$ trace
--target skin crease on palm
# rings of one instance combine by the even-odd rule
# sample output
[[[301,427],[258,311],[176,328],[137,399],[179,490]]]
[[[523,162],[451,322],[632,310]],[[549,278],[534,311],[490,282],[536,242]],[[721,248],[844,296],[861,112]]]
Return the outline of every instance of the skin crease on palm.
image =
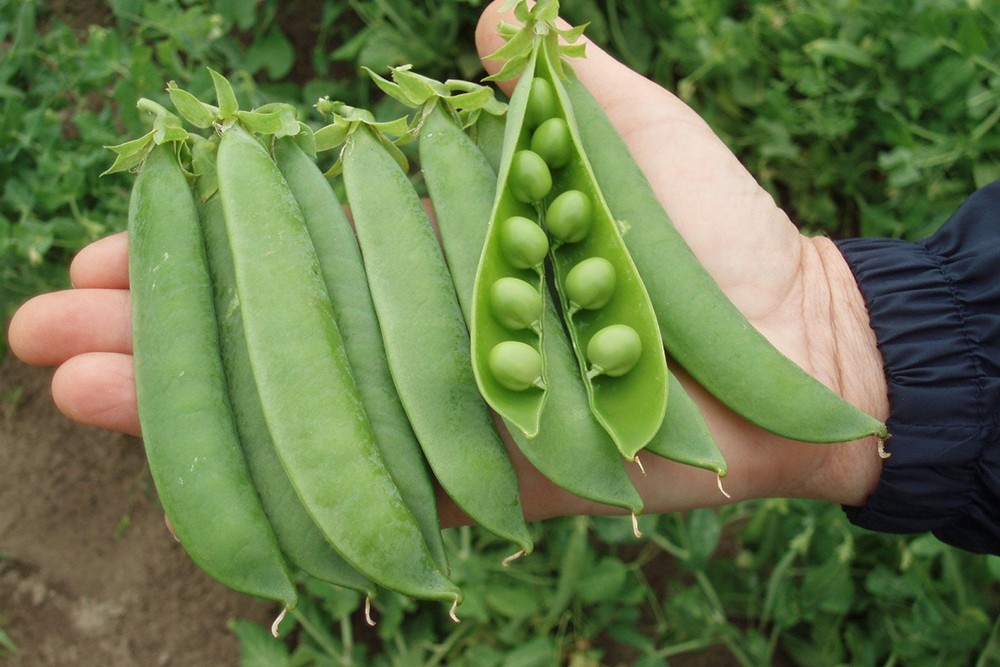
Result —
[[[843,258],[829,239],[803,237],[781,210],[695,112],[670,93],[621,65],[590,43],[585,59],[572,61],[574,71],[600,102],[649,178],[662,204],[697,256],[743,313],[783,352],[861,409],[884,421],[889,413],[881,360],[861,294]],[[29,364],[57,367],[52,380],[52,397],[63,414],[79,422],[136,435],[140,434],[132,369],[126,235],[117,234],[93,243],[79,253],[71,265],[72,290],[39,295],[25,304],[11,320],[9,339],[13,353]],[[721,494],[714,474],[650,456],[642,457],[645,473],[631,465],[630,473],[644,499],[647,514],[717,505],[754,497],[802,497],[861,506],[877,482],[882,467],[875,438],[835,445],[794,443],[764,432],[729,412],[674,366],[674,370],[701,408],[730,466],[723,483],[731,499]],[[576,497],[549,483],[526,461],[508,437],[508,447],[518,473],[526,517],[530,520],[573,514],[606,514],[618,511]],[[475,35],[480,54],[490,54],[502,43],[495,32],[498,20],[515,21],[499,13],[500,1],[485,10]],[[468,519],[442,494],[440,508],[443,526],[467,523]],[[495,72],[501,63],[485,61],[486,70]],[[501,84],[509,94],[513,82]]]

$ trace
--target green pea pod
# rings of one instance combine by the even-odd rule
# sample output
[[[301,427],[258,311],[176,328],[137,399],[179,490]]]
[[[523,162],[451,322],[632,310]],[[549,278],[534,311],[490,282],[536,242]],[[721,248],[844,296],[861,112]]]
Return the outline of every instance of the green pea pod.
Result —
[[[327,541],[301,502],[278,457],[260,406],[260,400],[251,369],[236,292],[233,269],[221,203],[217,195],[200,204],[202,228],[213,282],[221,352],[238,432],[246,462],[268,518],[283,551],[292,563],[314,577],[373,596],[377,593],[374,584],[344,560]]]
[[[629,231],[624,237],[651,298],[667,351],[706,389],[735,412],[763,428],[783,437],[806,442],[844,442],[871,435],[887,438],[886,426],[875,418],[859,410],[782,354],[746,320],[706,271],[671,222],[644,175],[603,110],[578,79],[571,74],[565,86],[576,113],[580,137],[587,152],[595,157],[592,168],[616,217],[629,223]]]
[[[587,396],[578,380],[578,366],[568,339],[563,332],[554,304],[549,300],[544,314],[545,354],[549,369],[551,397],[547,407],[542,414],[538,436],[529,439],[518,429],[511,427],[510,431],[521,451],[540,472],[556,484],[582,497],[638,513],[642,510],[641,498],[624,469],[621,458],[608,435],[590,415]],[[482,152],[439,102],[425,117],[419,134],[419,152],[422,171],[431,197],[442,242],[460,304],[467,320],[471,319],[474,284],[480,253],[486,238],[487,223],[495,193],[497,175]]]
[[[281,601],[288,609],[296,604],[296,590],[243,460],[229,399],[219,348],[211,282],[194,197],[180,165],[168,146],[153,147],[133,187],[129,212],[129,259],[136,391],[145,449],[160,500],[178,540],[199,566],[224,585],[250,595]]]
[[[674,375],[670,372],[669,377],[670,386],[668,390],[670,397],[662,427],[645,449],[654,454],[681,463],[708,470],[717,474],[721,478],[728,473],[728,465],[697,406]]]
[[[499,171],[503,147],[503,143],[506,124],[506,114],[498,115],[487,113],[483,113],[478,116],[475,124],[476,142],[495,172]]]
[[[328,540],[348,562],[379,585],[415,597],[458,602],[461,592],[437,567],[414,516],[406,506],[381,459],[350,368],[302,213],[281,173],[260,142],[235,123],[223,129],[217,156],[218,186],[233,260],[237,295],[251,363],[263,413],[279,457],[299,497]]]
[[[655,435],[662,425],[667,403],[668,376],[666,359],[652,304],[595,177],[577,131],[571,103],[550,59],[559,55],[548,53],[548,41],[538,40],[532,95],[548,86],[553,94],[546,104],[552,110],[539,118],[531,143],[553,166],[553,194],[545,213],[545,225],[558,242],[554,242],[550,254],[563,311],[583,371],[594,414],[611,435],[626,459],[631,460]],[[577,268],[596,261],[607,267],[613,282],[608,284],[605,272],[598,272],[599,279],[574,281]],[[559,133],[538,138],[554,122]],[[531,65],[521,76],[532,76]]]
[[[343,177],[392,374],[401,400],[437,480],[454,501],[481,526],[517,544],[526,553],[533,549],[519,501],[516,477],[504,445],[477,390],[468,354],[469,340],[445,261],[420,199],[411,182],[371,127],[361,123],[350,135],[343,149]]]
[[[276,162],[300,206],[319,261],[320,268],[334,309],[334,313],[364,406],[371,422],[382,457],[405,502],[419,521],[424,537],[439,566],[447,572],[447,558],[438,520],[435,490],[423,454],[396,393],[389,368],[356,237],[332,186],[314,160],[290,137],[276,140],[273,148]]]
[[[544,260],[548,249],[548,241],[541,229],[538,202],[522,201],[512,185],[512,175],[517,177],[518,184],[533,183],[523,171],[527,169],[541,170],[543,179],[548,169],[523,151],[528,142],[521,130],[525,124],[527,96],[531,76],[524,76],[518,84],[507,109],[503,148],[497,173],[496,189],[485,238],[478,261],[470,322],[471,354],[477,385],[488,404],[516,430],[531,438],[538,434],[549,383],[545,371],[542,321],[533,327],[515,330],[503,325],[491,307],[490,290],[497,281],[511,277],[530,283],[545,298],[547,294]],[[491,352],[511,340],[529,346],[536,351],[542,364],[541,376],[525,388],[509,385],[497,371],[503,371],[490,364]],[[516,155],[529,158],[530,165],[515,170]]]

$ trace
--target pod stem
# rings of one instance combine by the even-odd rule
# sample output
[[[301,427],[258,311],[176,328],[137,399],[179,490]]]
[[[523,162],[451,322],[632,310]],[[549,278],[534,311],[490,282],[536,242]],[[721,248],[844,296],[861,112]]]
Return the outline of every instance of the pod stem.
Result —
[[[722,479],[723,475],[721,473],[717,475],[717,485],[719,490],[727,499],[731,499],[731,495],[725,490],[723,486]]]
[[[284,606],[281,611],[277,617],[272,623],[270,629],[271,635],[275,638],[279,638],[279,628],[280,624],[283,620],[289,610],[289,606]]]
[[[364,609],[364,614],[367,625],[374,627],[376,624],[371,614],[372,610],[371,599],[371,594],[365,596]]]
[[[502,561],[502,567],[507,568],[513,562],[521,558],[526,555],[526,551],[523,549],[521,549],[506,557]]]
[[[879,436],[877,440],[878,455],[882,460],[889,458],[892,454],[886,450],[885,445],[890,436],[888,434],[884,437]]]

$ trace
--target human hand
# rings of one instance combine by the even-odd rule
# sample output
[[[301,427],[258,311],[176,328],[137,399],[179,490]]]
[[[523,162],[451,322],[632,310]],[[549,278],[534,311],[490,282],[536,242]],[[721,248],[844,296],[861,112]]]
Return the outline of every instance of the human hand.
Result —
[[[648,177],[664,207],[701,262],[750,321],[787,355],[862,409],[884,420],[888,409],[881,362],[860,293],[844,260],[829,240],[805,238],[696,113],[671,94],[616,62],[590,43],[587,58],[573,63],[575,72],[603,106]],[[74,259],[71,269],[72,290],[42,295],[23,305],[10,324],[11,351],[27,363],[57,367],[52,384],[53,401],[71,420],[140,436],[132,366],[126,235],[118,234],[89,245]],[[729,412],[681,373],[677,373],[703,412],[730,465],[726,487],[733,499],[774,496],[812,497],[845,504],[862,504],[878,479],[880,464],[874,439],[839,445],[815,445],[790,442],[764,432]],[[644,458],[646,473],[632,472],[649,512],[662,512],[723,503],[713,474],[653,457]],[[547,481],[507,442],[520,480],[525,511],[530,520],[561,515],[615,511],[575,497]],[[481,55],[491,53],[501,44],[495,30],[498,16],[497,2],[485,11],[476,35]],[[445,526],[467,521],[445,497],[440,509]],[[486,61],[487,70],[495,71],[500,63]]]

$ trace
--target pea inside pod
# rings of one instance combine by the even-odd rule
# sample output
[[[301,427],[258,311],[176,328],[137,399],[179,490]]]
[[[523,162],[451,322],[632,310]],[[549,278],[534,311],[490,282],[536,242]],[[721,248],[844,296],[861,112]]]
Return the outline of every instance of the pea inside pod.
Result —
[[[498,381],[506,387],[514,391],[523,391],[533,386],[537,386],[541,382],[542,358],[539,352],[530,345],[516,341],[504,341],[494,346],[489,355],[489,367]]]
[[[542,158],[550,168],[560,168],[565,166],[572,157],[573,150],[572,137],[567,122],[561,117],[552,117],[542,123],[532,134],[530,148]]]
[[[591,378],[601,374],[613,377],[620,377],[631,371],[641,357],[642,349],[642,342],[637,332],[630,326],[623,324],[612,324],[597,331],[589,340],[586,347],[586,356],[591,364],[591,369],[588,374]]]
[[[516,199],[525,203],[539,203],[548,195],[552,188],[552,176],[548,165],[539,154],[529,149],[516,151],[511,160],[509,181],[508,186]]]
[[[616,283],[616,273],[613,263],[602,257],[590,257],[576,264],[567,272],[564,283],[566,295],[569,300],[571,314],[581,308],[591,310],[597,310],[608,304],[614,294]]]
[[[494,282],[490,290],[490,299],[493,312],[502,325],[513,330],[525,329],[532,326],[537,326],[543,310],[543,300],[539,292],[530,284],[522,279],[511,277],[503,277]]]
[[[503,221],[500,226],[498,239],[500,250],[511,266],[517,269],[533,269],[539,267],[543,262],[549,250],[549,244],[548,237],[538,224],[526,217],[515,215]]]
[[[545,225],[550,235],[561,243],[576,243],[585,239],[589,233],[593,224],[593,207],[590,197],[582,190],[571,189],[558,194],[545,211]]]

